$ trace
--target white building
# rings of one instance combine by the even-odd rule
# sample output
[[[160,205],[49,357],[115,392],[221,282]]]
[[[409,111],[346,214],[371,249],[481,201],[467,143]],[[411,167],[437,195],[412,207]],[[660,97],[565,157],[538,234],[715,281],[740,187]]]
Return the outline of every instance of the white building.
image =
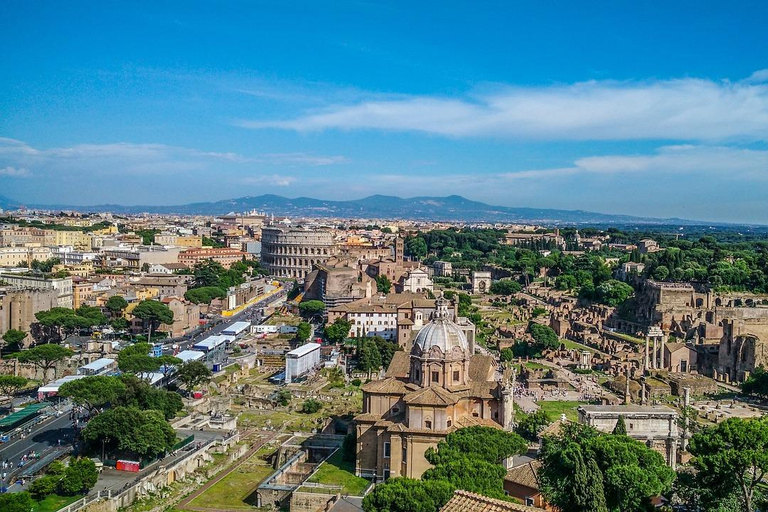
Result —
[[[286,354],[285,381],[287,384],[292,382],[296,378],[304,375],[320,364],[320,360],[321,344],[310,342],[291,351]]]
[[[399,286],[401,294],[409,292],[414,293],[422,293],[426,291],[433,291],[433,283],[429,276],[428,272],[422,268],[417,268],[410,271],[407,275],[403,277]]]
[[[86,365],[79,367],[77,373],[80,375],[88,376],[101,375],[117,369],[117,360],[110,358],[100,358]]]
[[[221,335],[238,336],[246,332],[250,328],[251,324],[250,322],[240,321],[242,322],[236,322],[231,325],[225,329],[221,331]]]
[[[180,359],[184,363],[201,360],[205,358],[205,353],[201,351],[189,350],[185,350],[180,352],[174,356]]]

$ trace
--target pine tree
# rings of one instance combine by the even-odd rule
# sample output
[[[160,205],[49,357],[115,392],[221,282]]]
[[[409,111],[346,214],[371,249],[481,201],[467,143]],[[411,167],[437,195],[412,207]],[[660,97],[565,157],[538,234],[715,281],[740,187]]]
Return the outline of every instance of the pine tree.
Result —
[[[615,435],[627,435],[627,431],[625,421],[623,415],[620,415],[612,433]]]

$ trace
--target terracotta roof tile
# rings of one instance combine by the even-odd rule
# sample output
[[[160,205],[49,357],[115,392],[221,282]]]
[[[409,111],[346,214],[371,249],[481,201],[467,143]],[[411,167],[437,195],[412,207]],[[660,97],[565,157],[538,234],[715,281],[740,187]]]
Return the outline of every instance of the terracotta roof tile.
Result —
[[[462,490],[456,490],[452,498],[440,509],[440,512],[541,512],[542,509],[526,506],[514,503],[491,498],[477,494]]]
[[[542,465],[540,461],[535,460],[528,463],[517,466],[510,469],[505,476],[505,480],[519,485],[538,490],[539,488],[538,472]]]

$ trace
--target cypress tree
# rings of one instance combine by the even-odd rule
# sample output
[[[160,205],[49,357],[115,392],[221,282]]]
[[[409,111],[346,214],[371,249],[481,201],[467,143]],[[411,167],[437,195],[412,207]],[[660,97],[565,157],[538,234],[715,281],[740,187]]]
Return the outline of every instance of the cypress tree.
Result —
[[[618,419],[617,423],[612,432],[615,435],[627,435],[627,431],[625,421],[623,415],[620,415]]]

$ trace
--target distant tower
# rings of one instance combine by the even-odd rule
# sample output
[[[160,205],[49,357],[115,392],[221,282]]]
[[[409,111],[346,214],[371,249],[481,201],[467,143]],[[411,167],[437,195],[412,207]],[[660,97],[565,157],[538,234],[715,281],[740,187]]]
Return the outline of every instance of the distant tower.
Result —
[[[395,241],[395,259],[396,263],[403,263],[404,247],[404,242],[401,237],[397,237]]]

